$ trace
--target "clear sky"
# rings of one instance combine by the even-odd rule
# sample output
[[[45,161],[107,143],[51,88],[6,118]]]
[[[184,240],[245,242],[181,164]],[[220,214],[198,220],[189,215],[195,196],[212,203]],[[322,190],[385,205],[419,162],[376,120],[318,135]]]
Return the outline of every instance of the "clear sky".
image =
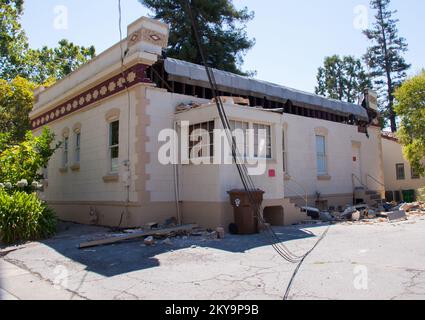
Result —
[[[361,9],[368,6],[369,0],[233,0],[237,7],[246,6],[255,13],[255,18],[248,26],[247,31],[249,36],[256,39],[256,45],[246,56],[243,70],[257,70],[257,78],[303,90],[312,92],[316,83],[317,68],[321,65],[325,56],[335,54],[361,56],[365,52],[368,42],[357,26],[364,21]],[[53,46],[61,39],[66,38],[80,45],[94,45],[99,53],[119,41],[117,0],[25,0],[25,14],[22,22],[30,41],[32,47],[37,48],[44,45]],[[413,65],[410,74],[418,73],[425,65],[425,0],[392,0],[392,8],[398,10],[400,35],[406,38],[409,44],[409,51],[405,58]],[[123,29],[125,34],[127,25],[148,12],[137,0],[122,0],[123,12]],[[373,12],[369,11],[369,24],[373,21]],[[61,19],[66,7],[67,21]]]

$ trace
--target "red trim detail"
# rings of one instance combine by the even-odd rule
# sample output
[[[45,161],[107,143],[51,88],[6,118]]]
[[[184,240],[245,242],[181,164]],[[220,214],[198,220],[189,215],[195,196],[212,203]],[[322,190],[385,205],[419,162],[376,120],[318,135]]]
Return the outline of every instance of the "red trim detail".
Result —
[[[151,81],[146,75],[146,70],[149,65],[137,64],[121,73],[84,92],[60,105],[31,120],[31,125],[33,130],[41,127],[87,107],[92,104],[107,98],[115,94],[125,90],[139,83],[151,83]],[[124,73],[125,83],[121,81]]]

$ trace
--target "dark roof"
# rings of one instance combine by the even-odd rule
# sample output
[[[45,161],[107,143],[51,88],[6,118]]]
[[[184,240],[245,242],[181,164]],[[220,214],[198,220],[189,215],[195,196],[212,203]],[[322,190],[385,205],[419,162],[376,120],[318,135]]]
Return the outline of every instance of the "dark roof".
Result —
[[[353,115],[360,120],[366,121],[370,120],[366,109],[359,105],[326,98],[321,96],[275,84],[250,78],[219,70],[213,69],[214,75],[217,85],[228,88],[236,89],[263,95],[292,101],[294,103],[298,102],[311,105],[320,110],[334,113],[345,116],[349,116]],[[164,63],[165,71],[170,75],[187,78],[196,81],[208,82],[207,74],[203,66],[175,59],[167,58]]]

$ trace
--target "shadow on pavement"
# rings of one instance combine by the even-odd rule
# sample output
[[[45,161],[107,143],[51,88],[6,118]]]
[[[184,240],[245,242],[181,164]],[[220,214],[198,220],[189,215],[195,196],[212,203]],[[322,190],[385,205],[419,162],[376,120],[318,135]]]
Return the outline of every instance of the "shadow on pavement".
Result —
[[[242,253],[257,248],[271,245],[270,240],[263,233],[255,235],[243,236],[238,236],[227,234],[225,240],[208,240],[201,237],[192,236],[187,239],[181,238],[172,238],[173,246],[167,245],[158,240],[156,245],[150,247],[144,246],[142,239],[132,241],[80,250],[78,247],[80,243],[111,236],[112,232],[106,228],[97,227],[68,223],[60,223],[58,234],[53,238],[39,243],[51,248],[64,257],[85,266],[86,270],[107,277],[112,277],[144,269],[159,267],[159,261],[154,257],[171,251],[176,252],[193,247],[208,248],[235,253]],[[316,237],[311,232],[302,229],[315,227],[314,225],[304,226],[280,227],[273,228],[282,243],[295,240]]]

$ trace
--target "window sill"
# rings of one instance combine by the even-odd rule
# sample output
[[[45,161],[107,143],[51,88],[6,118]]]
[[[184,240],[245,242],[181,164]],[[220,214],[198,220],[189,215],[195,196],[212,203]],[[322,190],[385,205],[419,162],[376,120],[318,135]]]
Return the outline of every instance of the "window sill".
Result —
[[[319,181],[329,181],[333,178],[331,176],[327,175],[319,175],[318,178]]]
[[[76,163],[74,164],[69,168],[73,171],[79,171],[80,169],[80,164],[78,163]]]
[[[63,167],[59,169],[59,172],[62,173],[67,173],[68,171],[68,167]]]
[[[119,175],[117,174],[109,174],[103,177],[103,181],[106,183],[111,183],[118,182],[119,180]]]

